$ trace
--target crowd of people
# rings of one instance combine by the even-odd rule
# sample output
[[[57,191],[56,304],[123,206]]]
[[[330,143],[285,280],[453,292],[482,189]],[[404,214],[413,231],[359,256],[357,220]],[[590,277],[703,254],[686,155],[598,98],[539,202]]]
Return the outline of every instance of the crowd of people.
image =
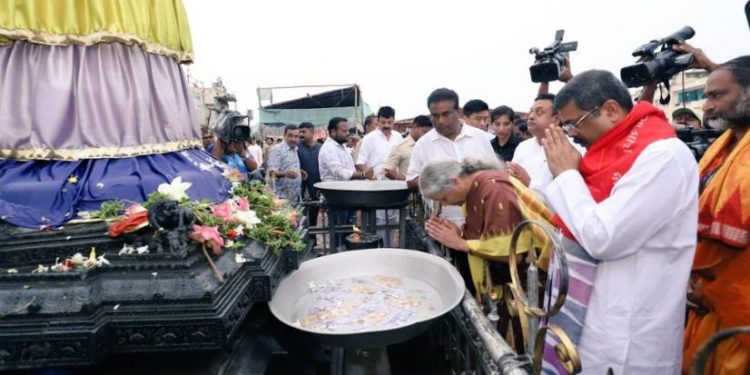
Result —
[[[479,98],[461,103],[457,92],[446,88],[435,89],[427,98],[428,114],[415,117],[406,135],[394,130],[395,110],[387,105],[365,119],[362,139],[346,118],[333,117],[327,124],[327,138],[315,139],[313,123],[286,126],[281,143],[249,144],[234,142],[213,147],[213,154],[244,172],[264,167],[279,196],[294,203],[319,199],[315,182],[378,179],[402,180],[440,211],[425,222],[425,232],[452,252],[453,261],[481,305],[499,314],[498,329],[505,335],[513,319],[502,302],[503,285],[511,281],[507,261],[510,238],[515,227],[524,220],[534,220],[558,228],[570,271],[568,297],[560,312],[543,323],[559,325],[577,348],[585,374],[688,374],[699,347],[720,330],[750,324],[750,251],[750,181],[744,174],[750,160],[750,138],[745,137],[750,121],[750,57],[741,57],[715,65],[700,50],[683,43],[678,47],[696,55],[692,68],[709,70],[702,119],[689,109],[677,109],[669,118],[652,104],[654,87],[646,87],[635,104],[626,86],[610,72],[592,69],[573,76],[568,63],[561,78],[565,86],[556,94],[548,93],[548,83],[543,83],[526,116],[502,104],[493,109]],[[707,372],[713,374],[746,374],[750,372],[750,335],[725,340],[711,357]],[[536,244],[548,282],[544,289],[548,299],[558,291],[561,262],[542,231],[531,231],[520,236],[519,250]],[[675,129],[686,127],[727,129],[698,162],[685,144],[677,138]],[[543,359],[545,373],[567,373],[555,356],[555,338],[547,337]],[[327,213],[334,224],[351,223],[355,216],[349,211]],[[310,211],[310,225],[316,225],[319,212],[314,206]],[[379,223],[392,219],[378,212]],[[529,265],[523,260],[518,265],[520,273]]]

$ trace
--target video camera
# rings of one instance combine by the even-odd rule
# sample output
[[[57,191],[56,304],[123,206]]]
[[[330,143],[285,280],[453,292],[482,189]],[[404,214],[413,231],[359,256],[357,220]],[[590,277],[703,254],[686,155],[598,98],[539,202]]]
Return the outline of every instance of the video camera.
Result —
[[[535,48],[530,49],[529,53],[535,55],[535,63],[529,68],[532,81],[537,83],[544,82],[549,82],[558,80],[563,69],[569,52],[577,50],[577,41],[563,43],[562,40],[564,36],[564,30],[558,30],[555,35],[555,40],[550,46],[546,47],[542,50]]]
[[[722,135],[725,129],[706,129],[686,128],[676,129],[677,136],[683,143],[687,145],[698,161],[701,158],[707,149],[713,142],[717,138]]]
[[[234,110],[213,110],[208,128],[219,137],[223,142],[229,142],[234,140],[243,141],[250,139],[250,127],[244,123],[248,116],[246,116]]]
[[[620,73],[622,81],[629,87],[638,87],[659,82],[667,82],[676,74],[688,68],[694,59],[692,53],[685,53],[674,50],[672,46],[689,39],[695,35],[695,31],[689,25],[666,37],[658,40],[654,40],[641,46],[634,51],[631,55],[641,58],[637,64],[622,68]],[[657,52],[655,51],[659,48],[662,48]]]

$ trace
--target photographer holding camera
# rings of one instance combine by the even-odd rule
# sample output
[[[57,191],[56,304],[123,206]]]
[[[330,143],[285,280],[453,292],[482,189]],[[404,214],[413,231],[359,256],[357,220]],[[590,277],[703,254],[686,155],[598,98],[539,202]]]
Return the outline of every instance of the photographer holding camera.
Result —
[[[258,167],[257,162],[251,157],[246,157],[247,153],[243,141],[237,140],[232,140],[226,141],[219,139],[216,143],[211,153],[217,158],[223,161],[231,167],[236,169],[245,174],[255,171]]]
[[[211,152],[216,158],[225,162],[231,167],[236,169],[245,174],[255,171],[258,167],[258,163],[250,157],[247,157],[248,153],[244,142],[250,138],[250,128],[242,122],[248,117],[243,115],[238,112],[229,110],[214,110],[211,114],[211,118],[208,129],[216,135],[217,140],[215,146]]]

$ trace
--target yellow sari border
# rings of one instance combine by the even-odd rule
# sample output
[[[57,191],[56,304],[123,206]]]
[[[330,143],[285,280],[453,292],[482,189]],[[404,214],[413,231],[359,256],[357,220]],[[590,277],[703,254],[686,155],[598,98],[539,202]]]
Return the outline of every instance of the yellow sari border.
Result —
[[[159,154],[194,148],[201,148],[203,145],[201,140],[186,140],[184,141],[177,141],[159,144],[151,144],[135,146],[111,147],[93,147],[81,149],[57,149],[59,150],[37,148],[27,149],[0,149],[0,159],[19,160],[19,161],[40,160],[74,161],[84,159],[119,158],[124,158],[155,154]]]

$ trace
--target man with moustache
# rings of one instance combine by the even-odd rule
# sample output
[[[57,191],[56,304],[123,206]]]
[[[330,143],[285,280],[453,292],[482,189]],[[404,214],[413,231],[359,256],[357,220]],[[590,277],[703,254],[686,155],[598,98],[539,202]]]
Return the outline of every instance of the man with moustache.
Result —
[[[271,148],[268,157],[268,164],[269,176],[273,179],[275,179],[274,190],[277,196],[288,201],[293,205],[299,204],[301,193],[300,160],[298,155],[297,148],[299,141],[299,129],[297,125],[287,125],[284,130],[284,142],[278,144]]]
[[[361,141],[361,145],[356,163],[357,170],[363,171],[369,168],[374,171],[375,179],[385,179],[384,165],[391,150],[402,142],[403,138],[400,133],[392,130],[395,119],[395,111],[392,107],[384,106],[378,110],[377,117],[378,128],[365,136]],[[377,224],[380,225],[395,223],[398,216],[398,210],[391,210],[386,216],[386,210],[376,210],[376,216]],[[384,230],[378,232],[387,240],[390,239]],[[389,246],[392,244],[385,244]]]
[[[406,179],[410,189],[419,189],[419,178],[423,166],[430,160],[442,158],[450,158],[460,162],[466,158],[493,159],[495,155],[486,136],[486,132],[476,128],[462,123],[459,114],[459,97],[455,91],[445,88],[440,88],[433,91],[427,99],[427,103],[433,128],[417,141],[412,152]],[[442,217],[450,221],[459,228],[464,225],[465,219],[460,206],[446,205],[442,209]],[[459,271],[464,276],[464,280],[471,280],[468,256],[466,252],[453,251],[454,260]],[[473,284],[468,282],[467,287],[473,292]]]

